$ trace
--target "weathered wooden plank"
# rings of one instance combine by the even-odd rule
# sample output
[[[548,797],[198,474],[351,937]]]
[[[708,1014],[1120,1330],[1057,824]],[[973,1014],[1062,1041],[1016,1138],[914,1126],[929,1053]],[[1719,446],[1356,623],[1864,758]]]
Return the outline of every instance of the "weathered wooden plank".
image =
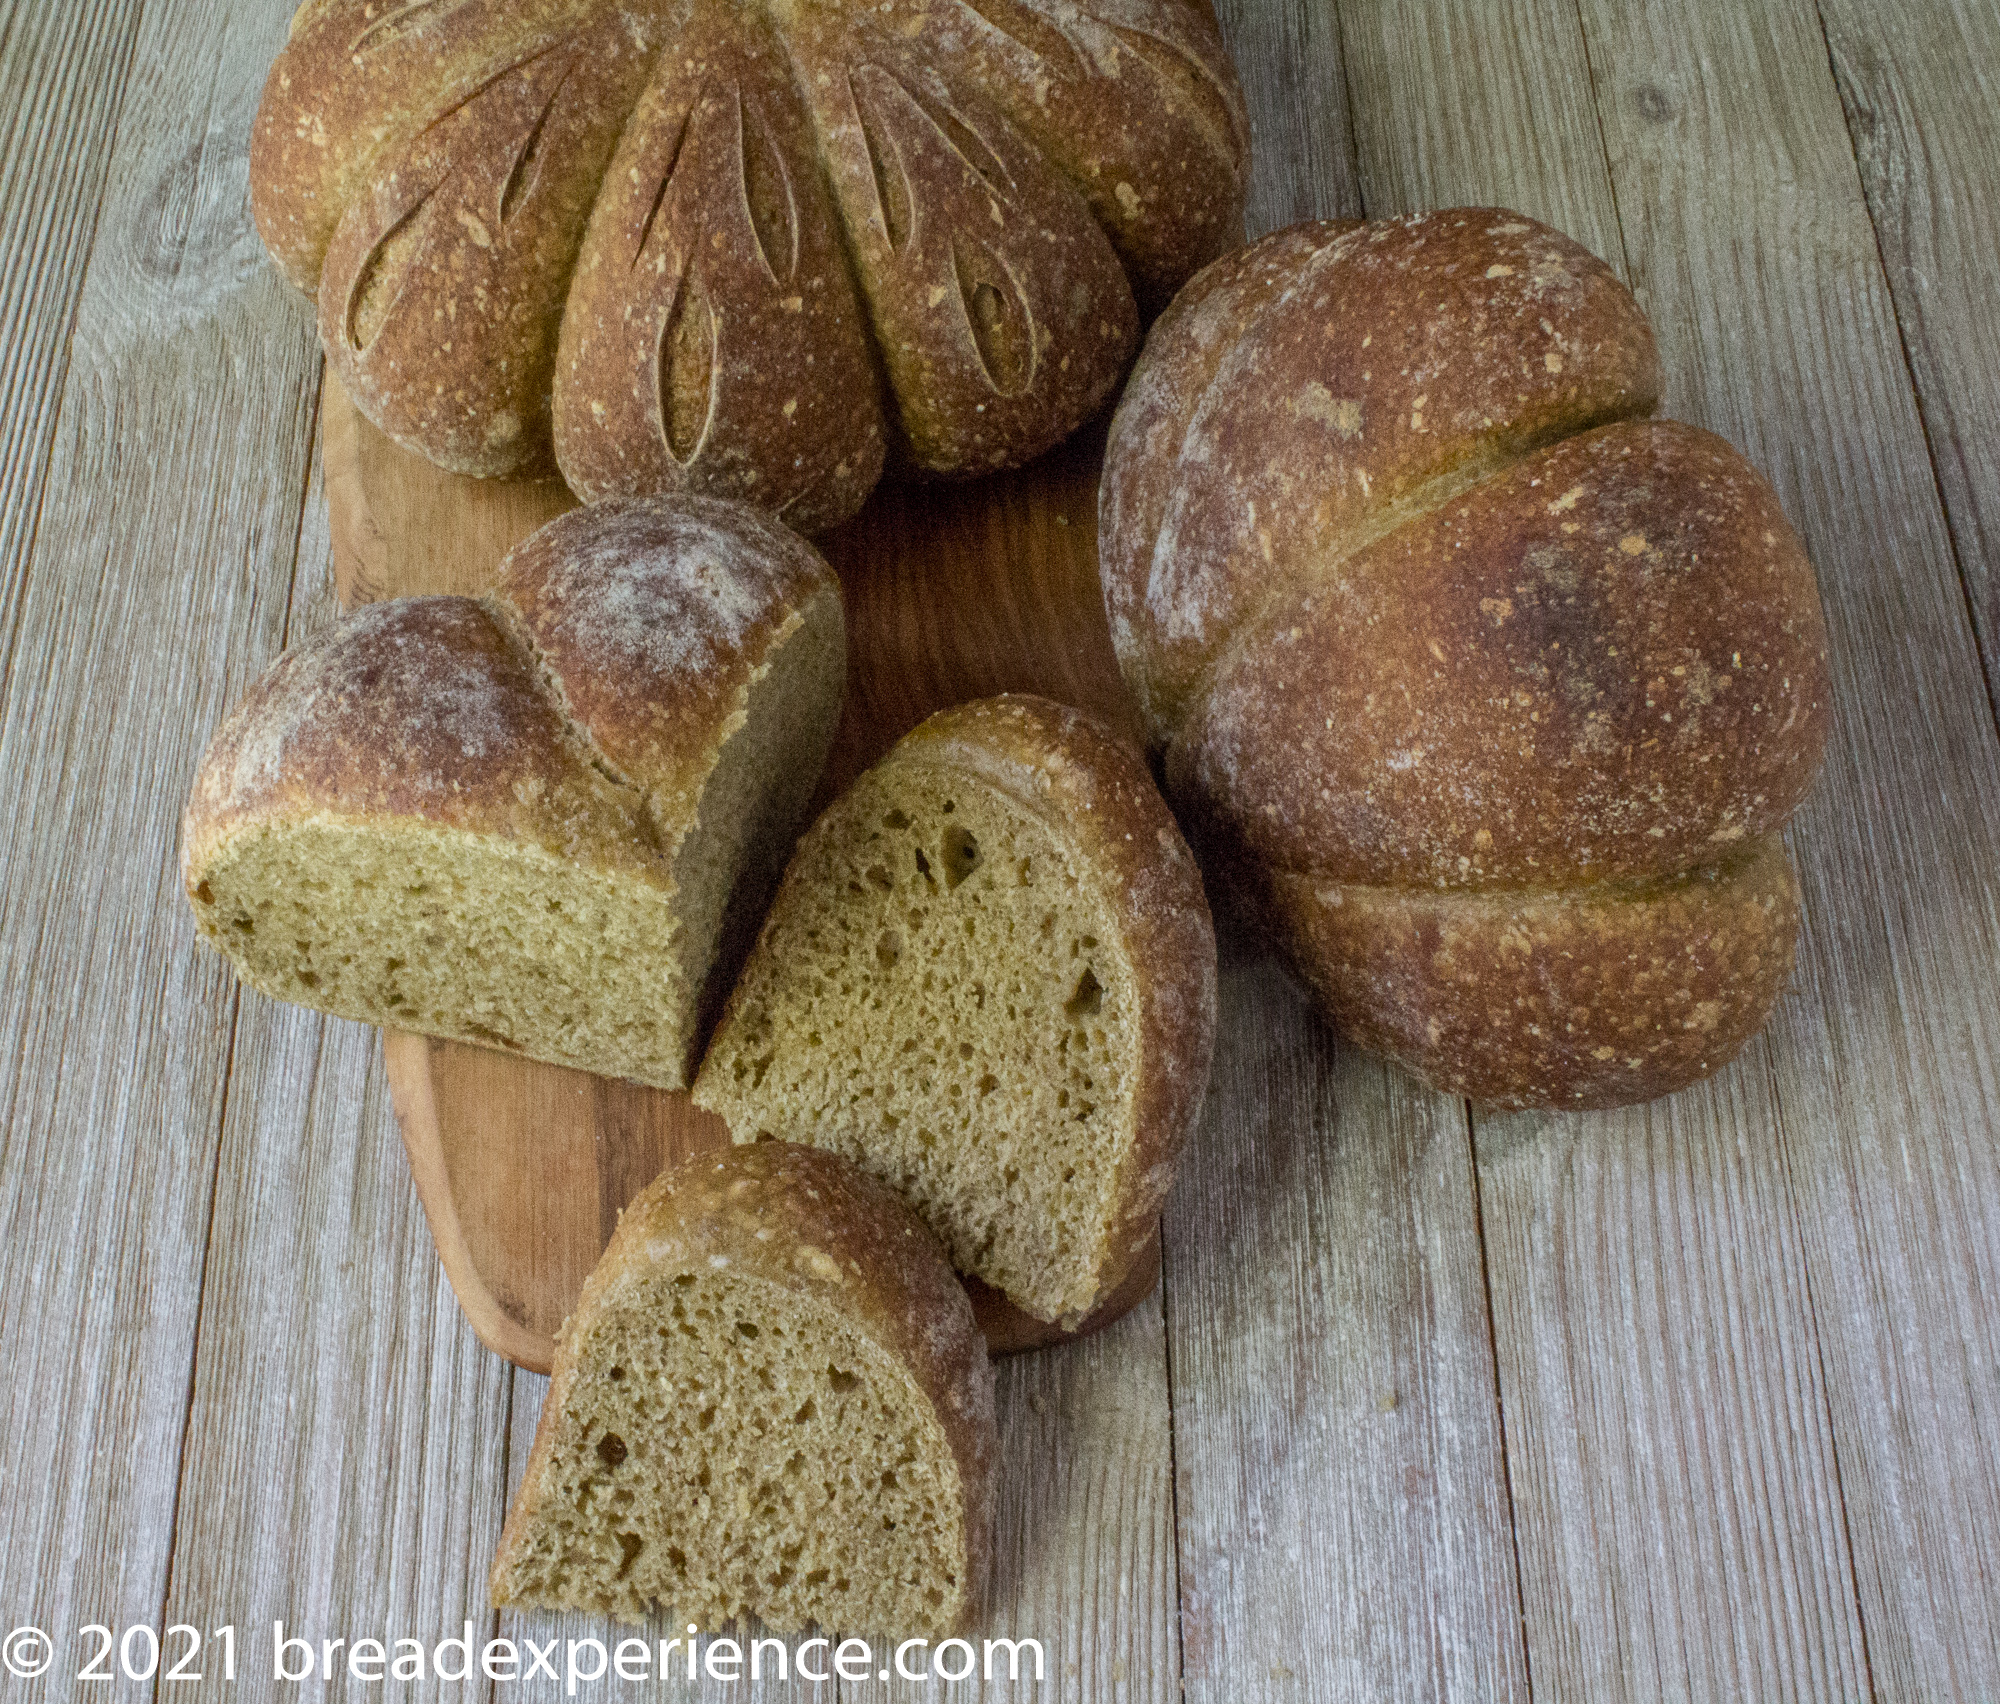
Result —
[[[1173,1376],[1177,1522],[1186,1692],[1196,1698],[1527,1697],[1491,1341],[1464,1109],[1333,1043],[1272,966],[1240,963],[1226,971],[1217,1061],[1203,1123],[1167,1216],[1165,1294]],[[1337,9],[1255,6],[1224,4],[1221,21],[1243,76],[1256,142],[1250,224],[1253,232],[1311,216],[1354,216],[1362,210]]]
[[[1657,1107],[1589,1117],[1479,1119],[1480,1187],[1534,1681],[1552,1697],[1853,1697],[1866,1690],[1865,1667],[1810,1288],[1762,1045],[1729,1075]],[[1592,48],[1574,14],[1541,5],[1408,2],[1342,8],[1356,91],[1357,134],[1372,211],[1476,201],[1515,206],[1564,227],[1623,268],[1628,177],[1610,172],[1591,90]],[[1715,197],[1709,230],[1718,246],[1749,240]],[[1676,376],[1694,353],[1662,325],[1667,371]],[[1652,271],[1635,268],[1631,280],[1651,312],[1662,306]],[[1691,77],[1712,78],[1715,67],[1689,55]],[[1600,63],[1630,68],[1611,48]]]
[[[1167,1219],[1167,1304],[1172,1350],[1186,1692],[1191,1699],[1522,1699],[1528,1697],[1464,1107],[1334,1042],[1294,988],[1268,963],[1231,967],[1223,981],[1228,1010],[1203,1126]]]
[[[323,1640],[416,1637],[428,1651],[472,1620],[477,1644],[491,1628],[484,1583],[503,1508],[510,1367],[478,1344],[440,1268],[397,1132],[375,1031],[244,993],[242,997],[212,1216],[166,1621],[238,1626],[245,1645],[234,1697],[297,1696],[297,1687],[275,1681],[269,1637],[275,1621],[320,1652],[322,1681],[329,1666]],[[293,644],[338,618],[318,464],[305,505],[288,638]],[[485,1698],[489,1683],[470,1684],[408,1688],[417,1697]],[[305,1284],[273,1284],[274,1273],[307,1274]],[[292,1649],[287,1671],[298,1674],[308,1653]],[[331,1653],[336,1678],[347,1653]]]
[[[0,22],[0,634],[12,635],[22,567],[39,510],[76,303],[81,290],[140,13],[139,0],[88,0],[71,6],[15,5]]]
[[[244,206],[244,145],[259,78],[284,28],[282,9],[251,0],[163,0],[146,11],[82,295],[35,543],[10,613],[16,638],[0,718],[0,816],[12,838],[0,880],[0,1099],[7,1109],[0,1179],[0,1333],[10,1365],[0,1392],[0,1483],[27,1488],[0,1529],[0,1608],[55,1631],[156,1620],[162,1605],[234,1005],[229,978],[197,954],[174,868],[178,810],[206,735],[280,637],[305,477],[314,355],[305,316],[261,263]]]
[[[1822,0],[1819,10],[1911,369],[1947,516],[1985,658],[1989,691],[2000,714],[2000,284],[1994,265],[2000,250],[2000,216],[1990,188],[2000,165],[2000,11],[1980,0],[1941,0],[1925,7],[1883,7],[1856,0]]]
[[[1969,1698],[2000,1696],[2000,1596],[1993,1591],[1991,1534],[2000,1528],[2000,1414],[1992,1401],[2000,1330],[2000,983],[2000,752],[1885,279],[1814,9],[1802,0],[1772,0],[1757,9],[1585,0],[1590,38],[1630,256],[1659,326],[1678,409],[1736,439],[1775,480],[1819,567],[1830,627],[1839,723],[1825,778],[1797,823],[1809,931],[1795,999],[1774,1028],[1770,1057],[1787,1168],[1801,1223],[1875,1685],[1884,1697]]]

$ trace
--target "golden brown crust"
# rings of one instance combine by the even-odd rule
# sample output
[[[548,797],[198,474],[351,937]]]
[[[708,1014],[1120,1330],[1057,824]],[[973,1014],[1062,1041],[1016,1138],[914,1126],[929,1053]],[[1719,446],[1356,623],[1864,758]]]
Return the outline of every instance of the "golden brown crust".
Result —
[[[1248,141],[1241,99],[1213,22],[1193,0],[889,0],[866,8],[683,0],[331,0],[302,14],[269,79],[252,142],[253,209],[267,244],[293,281],[318,292],[327,351],[359,407],[398,440],[463,472],[494,475],[531,469],[551,454],[584,497],[667,489],[747,497],[815,530],[851,514],[879,474],[890,433],[921,468],[954,474],[1022,461],[1072,431],[1107,395],[1137,342],[1137,296],[1154,305],[1239,232]]]
[[[266,823],[324,816],[412,820],[519,840],[565,858],[586,860],[664,883],[669,876],[654,853],[642,798],[593,771],[525,664],[487,610],[469,598],[425,597],[375,604],[276,661],[214,737],[197,774],[183,826],[183,874],[192,897],[213,857],[230,838]]]
[[[829,601],[838,620],[839,584],[825,558],[790,530],[742,504],[685,496],[675,500],[629,499],[591,505],[555,519],[513,549],[498,570],[490,598],[520,643],[531,649],[564,713],[614,773],[648,793],[667,834],[690,821],[729,720],[740,708],[749,682],[799,624],[808,606]]]
[[[1177,728],[1235,633],[1308,562],[1333,563],[1453,481],[1477,476],[1536,444],[1613,419],[1650,412],[1659,391],[1654,338],[1631,296],[1604,264],[1558,232],[1498,209],[1464,209],[1348,227],[1306,227],[1327,240],[1302,245],[1296,228],[1265,238],[1252,253],[1272,258],[1291,278],[1260,277],[1230,303],[1238,321],[1219,360],[1192,360],[1177,346],[1218,332],[1194,314],[1147,356],[1148,407],[1121,415],[1108,450],[1102,509],[1107,600],[1122,654],[1134,658],[1157,741]],[[1122,487],[1151,461],[1141,431],[1156,436],[1161,412],[1183,416],[1166,505],[1127,502]]]
[[[941,711],[904,738],[891,760],[931,762],[972,772],[1017,801],[1076,849],[1082,866],[1099,875],[1137,984],[1139,1024],[1134,1139],[1117,1172],[1096,1296],[1108,1297],[1153,1244],[1158,1217],[1205,1092],[1213,1048],[1217,993],[1214,931],[1196,863],[1141,758],[1097,717],[1029,695],[1004,695]]]
[[[1820,763],[1829,717],[1824,627],[1813,575],[1769,485],[1722,439],[1680,423],[1646,421],[1602,427],[1531,456],[1344,561],[1333,584],[1303,575],[1258,620],[1169,751],[1169,783],[1202,797],[1262,861],[1342,882],[1450,886],[1571,883],[1675,873],[1782,825],[1805,794]]]
[[[957,1464],[966,1524],[961,1628],[976,1611],[991,1547],[997,1453],[992,1369],[971,1306],[929,1228],[890,1191],[836,1155],[790,1143],[762,1142],[694,1155],[669,1168],[625,1208],[616,1231],[557,1338],[557,1361],[531,1456],[491,1568],[496,1603],[514,1551],[535,1518],[535,1497],[576,1372],[572,1348],[600,1315],[617,1306],[623,1290],[642,1281],[731,1266],[784,1291],[828,1307],[859,1329],[912,1375],[933,1409]]]
[[[1791,973],[1798,920],[1796,888],[1780,836],[1773,833],[1721,862],[1655,881],[1554,889],[1472,891],[1360,886],[1291,875],[1274,877],[1275,904],[1293,965],[1340,1027],[1362,1046],[1396,1059],[1443,1091],[1501,1107],[1612,1107],[1682,1089],[1732,1059],[1763,1023]]]
[[[1163,753],[1168,786],[1206,857],[1263,907],[1262,921],[1343,1028],[1443,1085],[1506,1104],[1602,1104],[1664,1092],[1714,1068],[1761,1024],[1788,968],[1796,905],[1779,862],[1733,857],[1783,826],[1817,772],[1831,714],[1823,622],[1810,567],[1770,488],[1727,443],[1688,426],[1646,420],[1659,391],[1654,340],[1631,297],[1603,265],[1554,231],[1500,209],[1466,209],[1351,227],[1307,226],[1279,233],[1198,279],[1149,344],[1113,429],[1101,502],[1104,585],[1119,657]],[[1629,885],[1665,883],[1641,904]]]

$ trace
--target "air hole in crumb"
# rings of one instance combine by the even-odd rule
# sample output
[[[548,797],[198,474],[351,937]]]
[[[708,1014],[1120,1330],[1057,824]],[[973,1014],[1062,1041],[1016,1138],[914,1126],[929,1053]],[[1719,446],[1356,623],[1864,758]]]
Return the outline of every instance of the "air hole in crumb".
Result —
[[[628,1575],[645,1546],[645,1541],[638,1534],[630,1532],[620,1532],[616,1535],[622,1551],[622,1558],[618,1573],[620,1579]]]
[[[597,1442],[596,1453],[603,1464],[608,1468],[615,1469],[627,1459],[628,1452],[626,1444],[620,1435],[607,1431]]]
[[[206,905],[214,904],[214,897],[209,883],[204,879],[195,890],[195,897],[199,903]]]
[[[795,1412],[793,1419],[795,1423],[806,1423],[816,1417],[817,1412],[815,1399],[808,1397],[802,1406]]]
[[[893,930],[885,930],[878,939],[876,950],[876,956],[882,967],[886,969],[894,966],[900,957],[902,949],[902,943],[899,934]]]
[[[677,1547],[670,1546],[667,1553],[669,1561],[676,1571],[684,1575],[687,1570],[687,1558],[684,1551]]]
[[[745,1338],[754,1340],[760,1335],[759,1329],[754,1323],[746,1321],[738,1321],[736,1328],[737,1332]]]
[[[908,828],[910,824],[910,818],[899,809],[892,809],[882,818],[883,827],[893,831],[901,831]]]
[[[866,873],[868,881],[882,891],[892,890],[893,883],[887,868],[880,863],[870,867]]]
[[[898,1480],[894,1469],[883,1471],[880,1482],[883,1489],[894,1489],[898,1487]]]
[[[697,1425],[699,1429],[705,1430],[713,1423],[716,1416],[716,1409],[712,1406],[701,1410],[697,1417]]]
[[[621,1366],[613,1366],[609,1371],[608,1377],[614,1382],[620,1382],[626,1377],[626,1369]]]
[[[698,1280],[697,1274],[685,1273],[676,1277],[673,1281],[675,1287],[683,1289],[693,1286]]]
[[[978,1091],[983,1096],[991,1094],[999,1086],[997,1077],[990,1073],[985,1073],[980,1079],[978,1085]]]
[[[1072,1018],[1098,1013],[1101,1005],[1102,987],[1091,969],[1086,967],[1071,997],[1065,1004],[1065,1013]]]
[[[942,849],[947,890],[954,890],[978,865],[979,851],[976,838],[963,827],[954,826],[946,830],[943,838]]]
[[[918,847],[914,854],[915,864],[918,871],[925,879],[935,885],[935,880],[928,857],[922,849]]]
[[[309,988],[317,988],[319,979],[316,973],[309,971],[300,971],[297,975],[297,979],[300,983]]]
[[[829,1366],[828,1377],[833,1390],[844,1393],[855,1388],[860,1382],[859,1375]]]

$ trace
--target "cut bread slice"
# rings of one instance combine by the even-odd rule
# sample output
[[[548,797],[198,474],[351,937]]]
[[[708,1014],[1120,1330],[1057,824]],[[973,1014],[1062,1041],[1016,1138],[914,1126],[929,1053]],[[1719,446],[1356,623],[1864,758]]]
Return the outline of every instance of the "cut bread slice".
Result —
[[[822,558],[780,526],[737,504],[687,498],[609,504],[560,518],[511,553],[487,598],[431,597],[378,603],[277,662],[212,742],[187,809],[183,879],[204,936],[263,992],[366,1022],[514,1050],[541,1059],[672,1088],[683,1087],[733,919],[759,916],[806,808],[838,716],[844,680],[844,634],[838,585]]]
[[[494,1604],[579,1609],[638,1619],[656,1604],[705,1629],[753,1612],[772,1628],[947,1636],[962,1629],[976,1606],[989,1548],[995,1440],[992,1373],[970,1306],[931,1234],[894,1194],[831,1154],[770,1142],[694,1156],[668,1171],[629,1206],[565,1329],[531,1457],[500,1542],[490,1580]]]
[[[738,1143],[771,1136],[839,1151],[899,1191],[927,1218],[958,1266],[1036,1318],[1072,1327],[1149,1252],[1158,1213],[1206,1082],[1214,1026],[1215,942],[1196,867],[1141,761],[1099,721],[1036,698],[1005,696],[933,716],[855,784],[802,840],[697,1078],[695,1100],[724,1118]]]

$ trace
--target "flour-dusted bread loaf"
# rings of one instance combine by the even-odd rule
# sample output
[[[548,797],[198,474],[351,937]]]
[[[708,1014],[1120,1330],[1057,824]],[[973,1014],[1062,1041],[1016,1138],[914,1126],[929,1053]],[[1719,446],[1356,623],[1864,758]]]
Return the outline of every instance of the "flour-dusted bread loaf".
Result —
[[[1071,1327],[1117,1289],[1135,1261],[1150,1257],[1156,1219],[1205,1087],[1213,1040],[1216,988],[1214,936],[1195,863],[1139,757],[1093,717],[1032,697],[1008,695],[941,712],[912,732],[826,812],[801,842],[696,1080],[695,1100],[724,1118],[738,1143],[768,1135],[836,1150],[897,1189],[923,1213],[958,1265],[1035,1318]]]
[[[720,940],[746,909],[746,937],[808,805],[843,700],[844,628],[838,582],[811,546],[751,508],[710,498],[615,501],[559,518],[512,551],[487,597],[418,597],[374,604],[276,663],[213,739],[194,785],[183,833],[183,879],[203,935],[259,990],[351,1018],[508,1050],[668,1088],[684,1087]]]
[[[1632,298],[1605,266],[1556,231],[1505,211],[1472,209],[1363,224],[1309,224],[1280,232],[1199,274],[1155,328],[1114,422],[1101,497],[1102,569],[1114,641],[1176,799],[1206,857],[1248,891],[1338,1025],[1450,1090],[1506,1106],[1596,1106],[1636,1101],[1680,1087],[1726,1062],[1762,1023],[1791,971],[1798,902],[1778,831],[1810,787],[1830,717],[1824,631],[1814,575],[1769,486],[1729,444],[1691,426],[1649,419],[1660,385],[1653,336]]]
[[[996,1446],[992,1371],[969,1304],[930,1231],[894,1194],[832,1154],[767,1142],[693,1157],[670,1169],[629,1206],[563,1331],[533,1450],[493,1562],[491,1589],[495,1605],[583,1609],[637,1620],[656,1604],[707,1630],[751,1612],[775,1629],[944,1637],[961,1632],[976,1608],[990,1543]]]
[[[505,475],[555,461],[582,497],[689,490],[756,501],[810,532],[853,513],[891,455],[947,475],[1019,463],[1067,435],[1106,399],[1136,348],[1141,309],[1157,309],[1196,268],[1240,239],[1248,137],[1242,99],[1213,19],[1201,0],[876,0],[769,6],[726,0],[307,0],[269,77],[252,138],[250,194],[259,232],[289,278],[316,294],[326,357],[360,410],[397,441],[463,474]]]

